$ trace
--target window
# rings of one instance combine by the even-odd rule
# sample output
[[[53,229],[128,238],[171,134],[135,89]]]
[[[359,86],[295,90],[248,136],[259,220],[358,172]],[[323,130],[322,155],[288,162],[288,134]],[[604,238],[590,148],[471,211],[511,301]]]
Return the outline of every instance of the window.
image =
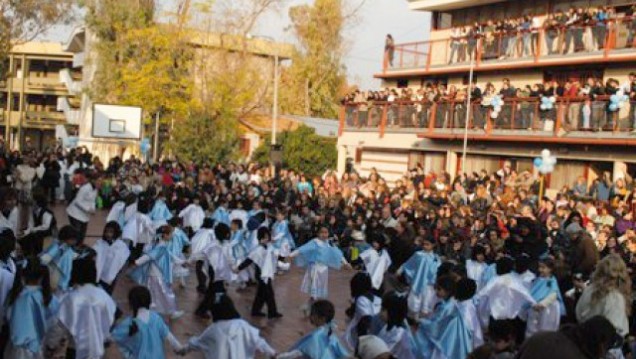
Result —
[[[355,162],[356,164],[360,164],[362,160],[362,148],[356,148],[355,157]]]

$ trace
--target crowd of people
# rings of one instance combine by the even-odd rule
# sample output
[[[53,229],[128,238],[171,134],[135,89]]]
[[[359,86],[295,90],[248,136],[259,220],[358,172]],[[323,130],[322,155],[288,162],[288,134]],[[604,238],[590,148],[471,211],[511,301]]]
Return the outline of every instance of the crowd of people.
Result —
[[[634,33],[636,29],[636,22],[633,17],[636,7],[632,5],[618,13],[612,6],[572,7],[566,11],[558,10],[548,14],[526,15],[498,20],[491,19],[483,23],[476,22],[467,26],[457,26],[450,29],[447,64],[468,62],[479,54],[481,60],[495,60],[514,59],[537,56],[540,52],[543,55],[564,55],[586,51],[591,52],[604,50],[611,30],[619,28],[618,21],[625,26],[629,34],[625,42],[625,47],[634,47]],[[387,66],[394,67],[395,46],[392,36],[388,35],[385,44],[385,54]],[[541,50],[542,38],[545,42],[545,47]],[[539,36],[542,31],[543,37]]]
[[[388,88],[377,91],[367,91],[355,90],[344,97],[341,102],[345,107],[346,125],[352,127],[376,127],[380,124],[383,105],[388,104],[387,125],[391,127],[404,127],[427,128],[432,118],[435,128],[464,128],[467,110],[467,98],[470,90],[471,116],[470,128],[483,130],[488,119],[492,114],[496,97],[502,101],[501,110],[497,117],[491,119],[496,129],[517,129],[544,130],[548,121],[553,127],[557,114],[557,104],[546,110],[540,108],[542,98],[554,98],[565,103],[563,128],[568,131],[581,130],[613,131],[617,128],[626,129],[636,129],[636,73],[632,72],[628,76],[628,80],[622,83],[616,79],[609,78],[604,82],[601,78],[590,77],[583,80],[575,77],[561,81],[551,80],[517,88],[509,79],[504,78],[498,88],[494,84],[489,82],[482,88],[475,83],[470,86],[462,87],[429,82],[419,88]],[[620,92],[628,96],[629,100],[625,102],[626,111],[612,111],[610,97]]]
[[[425,173],[420,164],[390,186],[375,169],[366,179],[351,171],[339,176],[332,170],[314,178],[292,168],[273,173],[254,164],[198,164],[167,160],[152,164],[135,159],[112,158],[105,166],[87,150],[56,148],[43,153],[1,151],[0,222],[0,345],[5,358],[73,357],[82,359],[104,357],[106,343],[114,343],[126,358],[164,358],[164,340],[179,356],[200,351],[207,358],[253,358],[257,351],[276,358],[400,358],[494,359],[515,358],[621,358],[632,355],[634,325],[632,283],[636,261],[636,185],[627,173],[613,181],[608,174],[588,186],[584,177],[552,198],[544,197],[535,177],[519,174],[507,164],[495,173],[446,174]],[[283,316],[276,305],[277,275],[298,266],[306,270],[300,291],[307,300],[302,309],[315,329],[289,348],[272,348],[253,325],[236,310],[229,287],[257,286],[250,316],[277,320]],[[194,275],[202,299],[194,314],[212,321],[207,329],[183,342],[172,334],[166,320],[177,326],[182,315],[172,286],[185,286],[188,275]],[[346,268],[351,278],[351,305],[345,309],[329,302],[329,273]],[[87,238],[86,227],[100,207],[108,212],[104,233],[94,242]],[[130,308],[118,308],[111,295],[125,275],[136,283],[127,296]],[[70,225],[60,226],[50,204],[64,202]],[[343,332],[335,328],[335,312],[344,311],[349,319]]]

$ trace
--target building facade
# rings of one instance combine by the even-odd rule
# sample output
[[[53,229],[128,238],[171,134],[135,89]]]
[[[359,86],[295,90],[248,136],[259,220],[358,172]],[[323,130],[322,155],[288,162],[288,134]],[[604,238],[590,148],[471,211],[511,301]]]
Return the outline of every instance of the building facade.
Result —
[[[232,53],[245,52],[250,59],[249,63],[254,67],[259,69],[258,75],[254,79],[254,85],[267,97],[272,88],[274,63],[277,57],[279,61],[289,60],[294,47],[288,44],[272,42],[258,38],[242,40],[235,37],[217,34],[197,32],[192,31],[189,43],[194,50],[193,68],[191,72],[196,94],[202,98],[206,90],[206,73],[224,70],[216,60],[220,48]],[[122,156],[126,157],[132,154],[139,155],[140,145],[138,140],[128,140],[101,138],[94,138],[92,134],[93,118],[92,107],[93,103],[88,95],[88,91],[80,91],[97,85],[93,81],[96,68],[95,64],[99,61],[91,46],[98,40],[86,27],[79,27],[74,30],[69,39],[62,47],[72,53],[75,65],[81,69],[83,75],[81,82],[72,83],[70,87],[80,89],[79,110],[78,114],[79,129],[78,134],[80,146],[85,146],[95,155],[106,161],[115,156]],[[241,140],[242,145],[249,154],[258,144],[259,136],[252,132],[247,131]],[[154,124],[146,127],[151,136],[154,132]],[[167,139],[160,137],[160,144]],[[263,107],[269,114],[268,107]]]
[[[42,149],[56,145],[56,128],[59,124],[65,127],[69,133],[75,132],[78,126],[77,93],[71,90],[72,83],[81,78],[81,73],[74,68],[74,59],[73,54],[64,50],[60,44],[47,42],[27,42],[14,46],[8,58],[7,70],[8,75],[4,81],[0,82],[0,126],[3,135],[13,149],[22,148],[27,141],[31,147]]]
[[[391,96],[383,101],[370,100],[363,103],[349,103],[342,107],[339,138],[339,170],[343,172],[348,161],[364,176],[374,167],[391,183],[419,164],[427,172],[448,172],[452,177],[462,172],[495,171],[507,164],[519,172],[534,171],[533,160],[546,148],[558,157],[556,169],[547,179],[548,188],[559,189],[581,177],[590,182],[609,171],[616,178],[636,175],[635,101],[633,97],[610,110],[615,91],[573,96],[563,95],[528,97],[524,90],[532,91],[536,85],[561,87],[576,84],[582,89],[591,78],[604,86],[609,81],[619,84],[619,88],[632,86],[628,75],[636,70],[635,23],[633,1],[621,0],[601,1],[539,0],[530,2],[517,0],[410,0],[411,10],[432,12],[430,40],[405,44],[396,43],[393,51],[386,51],[378,64],[381,69],[375,76],[383,81],[384,92],[403,93],[406,88],[407,97]],[[471,67],[475,85],[459,96],[418,97],[429,88],[468,89]],[[493,95],[500,94],[504,77],[520,92],[502,95],[498,110],[491,102]],[[570,9],[585,12],[587,20],[568,22],[572,17]],[[474,95],[474,86],[484,91],[477,100],[469,100],[468,94]],[[493,83],[496,93],[487,95],[486,88]],[[544,97],[553,98],[550,106],[543,107]],[[595,18],[600,10],[608,15],[600,21]],[[467,137],[466,162],[461,163]]]

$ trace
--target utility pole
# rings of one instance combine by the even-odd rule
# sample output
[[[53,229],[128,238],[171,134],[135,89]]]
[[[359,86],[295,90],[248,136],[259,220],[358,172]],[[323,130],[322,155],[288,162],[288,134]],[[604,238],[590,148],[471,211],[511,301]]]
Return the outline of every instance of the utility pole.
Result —
[[[277,51],[274,57],[274,88],[273,99],[272,118],[273,116],[272,123],[272,127],[271,144],[273,148],[276,144],[277,121],[278,119],[278,96],[279,74],[279,57]]]
[[[158,155],[159,151],[158,152],[159,146],[159,128],[160,110],[156,112],[155,123],[155,132],[153,148],[153,162],[157,163],[158,159]]]

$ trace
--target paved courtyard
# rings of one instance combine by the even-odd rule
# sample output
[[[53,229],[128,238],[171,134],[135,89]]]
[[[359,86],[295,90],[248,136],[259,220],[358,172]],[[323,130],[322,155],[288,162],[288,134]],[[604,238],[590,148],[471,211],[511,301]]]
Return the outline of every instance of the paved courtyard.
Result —
[[[250,287],[239,292],[232,288],[228,290],[242,316],[253,325],[261,330],[263,336],[277,352],[286,350],[305,334],[311,331],[312,327],[308,319],[304,318],[300,308],[307,300],[307,296],[300,292],[300,286],[303,275],[303,269],[292,266],[290,272],[276,277],[274,285],[277,303],[280,311],[285,317],[275,320],[269,320],[265,318],[253,318],[249,316],[251,304],[254,298],[256,287]],[[187,313],[181,318],[169,324],[175,336],[183,343],[191,336],[200,334],[207,326],[207,322],[194,316],[193,312],[202,297],[195,291],[196,279],[192,269],[186,288],[182,289],[175,285],[174,289],[177,296],[179,309],[183,310]],[[346,325],[344,312],[349,304],[349,279],[355,272],[343,270],[339,272],[331,270],[330,277],[329,299],[336,305],[336,319],[339,331],[343,332]],[[127,292],[135,284],[125,276],[120,275],[114,294],[117,304],[125,313],[129,313],[127,301]],[[100,236],[104,225],[107,212],[100,212],[94,215],[89,225],[87,243],[91,243],[95,240],[95,236]],[[58,206],[55,210],[58,225],[62,226],[69,222],[62,206]],[[121,358],[120,354],[113,344],[107,350],[107,358]],[[167,358],[178,358],[167,346]],[[203,358],[199,353],[190,353],[186,358]]]

